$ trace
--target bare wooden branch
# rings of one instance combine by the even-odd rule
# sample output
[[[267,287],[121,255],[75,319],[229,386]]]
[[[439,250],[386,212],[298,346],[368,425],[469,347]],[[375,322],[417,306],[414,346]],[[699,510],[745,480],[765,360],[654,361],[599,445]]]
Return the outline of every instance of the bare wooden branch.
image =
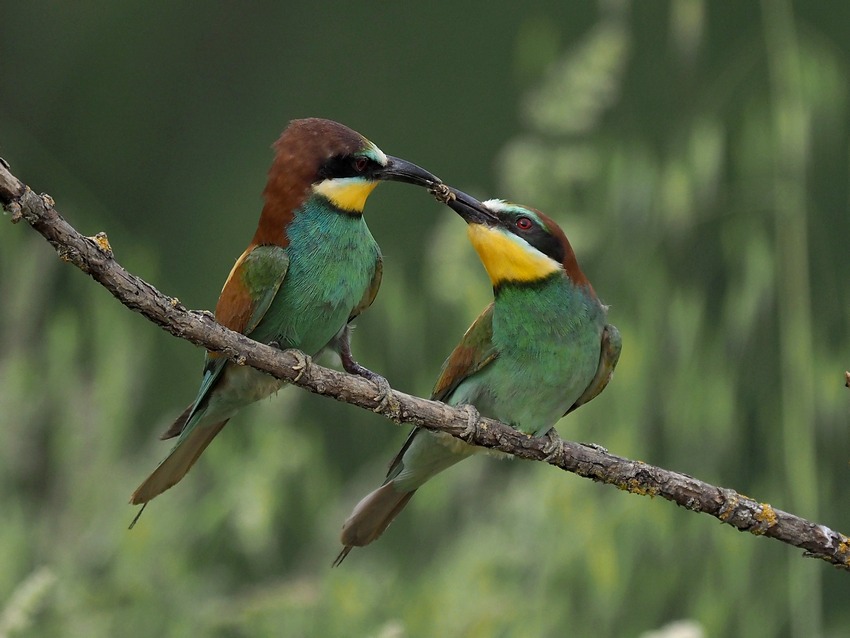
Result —
[[[756,501],[730,489],[718,487],[680,473],[613,455],[603,448],[563,440],[553,433],[543,438],[530,437],[496,421],[481,417],[472,407],[456,408],[393,390],[399,409],[394,412],[380,404],[377,388],[368,380],[316,365],[298,351],[281,351],[219,326],[209,312],[188,310],[175,298],[168,297],[143,280],[122,268],[115,259],[105,233],[84,237],[58,214],[49,195],[37,195],[11,174],[6,163],[0,161],[0,201],[14,223],[23,219],[48,240],[63,261],[72,263],[108,289],[122,304],[136,311],[174,335],[208,349],[221,352],[240,365],[250,365],[310,391],[383,414],[396,423],[407,423],[446,432],[475,445],[497,449],[521,458],[544,462],[572,473],[640,495],[660,496],[694,512],[704,512],[739,530],[776,539],[804,550],[806,556],[819,558],[844,569],[850,569],[850,538],[829,528]]]

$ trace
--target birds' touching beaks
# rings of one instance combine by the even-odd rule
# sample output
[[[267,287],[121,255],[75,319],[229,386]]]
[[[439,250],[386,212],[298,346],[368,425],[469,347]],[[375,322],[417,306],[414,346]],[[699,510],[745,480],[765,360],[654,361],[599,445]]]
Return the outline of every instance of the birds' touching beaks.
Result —
[[[469,328],[446,361],[431,397],[452,405],[471,404],[484,416],[494,418],[535,437],[545,434],[561,417],[597,396],[607,386],[620,355],[621,343],[618,329],[605,323],[607,311],[579,266],[567,237],[554,221],[537,210],[497,200],[482,202],[451,188],[447,204],[467,222],[468,235],[492,282],[495,298]],[[344,547],[333,564],[339,565],[354,546],[363,546],[377,539],[421,485],[438,473],[480,450],[448,435],[415,428],[393,460],[383,485],[360,501],[343,525],[341,540]]]
[[[420,167],[382,152],[377,146],[352,129],[330,120],[312,118],[292,121],[274,146],[275,156],[263,194],[264,205],[253,239],[231,270],[214,311],[218,322],[255,340],[285,349],[294,347],[313,357],[327,347],[338,352],[346,370],[386,384],[385,380],[358,364],[350,354],[350,322],[372,303],[380,285],[382,269],[381,253],[361,215],[370,192],[382,181],[396,181],[432,188],[441,181]],[[195,399],[162,437],[179,437],[171,452],[131,496],[131,504],[144,504],[180,481],[211,441],[238,410],[280,389],[281,381],[249,367],[236,365],[214,352],[207,352],[201,384]]]

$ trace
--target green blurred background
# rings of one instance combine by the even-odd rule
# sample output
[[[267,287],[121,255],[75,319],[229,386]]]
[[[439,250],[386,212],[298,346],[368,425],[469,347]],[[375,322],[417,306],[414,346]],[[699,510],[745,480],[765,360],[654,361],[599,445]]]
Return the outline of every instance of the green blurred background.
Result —
[[[850,9],[846,2],[547,2],[323,3],[3,3],[0,15],[0,153],[29,185],[52,193],[66,217],[86,235],[105,229],[121,264],[193,308],[213,308],[223,280],[253,233],[273,142],[289,119],[314,115],[337,119],[366,134],[385,151],[415,161],[476,196],[501,196],[541,208],[561,222],[625,341],[617,376],[605,394],[561,423],[562,435],[724,485],[845,532],[850,531],[847,501],[850,396],[842,377],[850,362],[848,261]],[[363,411],[290,388],[239,415],[180,485],[155,501],[131,533],[128,494],[169,449],[156,438],[196,392],[203,353],[131,313],[79,272],[61,264],[45,241],[25,226],[4,224],[0,237],[0,636],[614,636],[637,636],[683,618],[707,636],[846,636],[850,630],[850,576],[777,542],[754,538],[659,500],[640,498],[532,463],[471,459],[427,485],[382,539],[331,571],[341,523],[358,498],[377,485],[406,431]],[[371,197],[366,217],[385,254],[385,277],[377,302],[361,319],[353,344],[360,360],[405,391],[427,396],[444,357],[492,294],[459,219],[419,190],[386,184]]]

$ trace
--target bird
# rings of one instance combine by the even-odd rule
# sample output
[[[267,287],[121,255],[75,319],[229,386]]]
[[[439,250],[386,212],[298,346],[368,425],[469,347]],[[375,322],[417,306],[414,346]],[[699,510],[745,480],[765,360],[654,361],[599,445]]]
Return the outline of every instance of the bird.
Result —
[[[553,220],[536,209],[495,199],[481,202],[463,192],[444,185],[446,203],[466,221],[468,237],[489,276],[495,298],[474,321],[445,362],[430,398],[455,406],[469,405],[480,413],[532,436],[546,435],[559,419],[596,397],[608,385],[621,352],[622,342],[618,328],[606,323],[608,306],[603,305],[578,263],[568,238]],[[339,566],[354,546],[364,546],[376,540],[426,481],[483,448],[472,446],[450,435],[415,427],[390,464],[384,484],[361,500],[344,523],[341,536],[343,547],[333,564]]]
[[[283,349],[294,348],[311,357],[326,349],[338,352],[345,371],[371,379],[381,389],[390,388],[385,379],[359,364],[352,355],[350,345],[351,322],[374,301],[382,278],[382,255],[362,216],[367,197],[381,181],[396,181],[431,188],[441,184],[439,178],[413,163],[386,154],[362,135],[338,122],[317,118],[291,120],[273,147],[275,153],[263,194],[264,202],[254,237],[230,271],[215,308],[216,321],[255,340]],[[168,455],[132,494],[130,504],[145,504],[180,481],[221,429],[240,409],[277,391],[283,382],[267,374],[232,362],[218,352],[206,352],[202,380],[194,400],[160,438],[178,438]]]

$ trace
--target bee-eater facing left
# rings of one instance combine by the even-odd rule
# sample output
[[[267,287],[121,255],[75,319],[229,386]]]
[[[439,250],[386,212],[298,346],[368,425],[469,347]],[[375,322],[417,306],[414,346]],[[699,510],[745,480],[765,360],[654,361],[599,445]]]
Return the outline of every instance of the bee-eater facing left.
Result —
[[[274,146],[275,156],[264,192],[264,206],[252,241],[233,267],[223,287],[214,312],[218,322],[253,339],[285,349],[294,347],[313,357],[328,347],[339,354],[345,370],[385,384],[385,380],[356,363],[350,352],[350,322],[373,302],[381,282],[382,255],[361,214],[368,196],[381,180],[393,180],[432,188],[441,182],[434,175],[407,161],[387,155],[360,134],[334,121],[311,118],[291,121]],[[194,400],[161,438],[179,437],[168,456],[132,494],[131,504],[144,504],[179,482],[236,411],[277,391],[283,382],[250,367],[236,365],[217,353],[207,351],[201,384]]]
[[[471,404],[484,416],[497,419],[527,434],[541,437],[562,417],[596,397],[607,386],[620,355],[621,341],[617,328],[606,323],[607,311],[579,266],[566,235],[553,220],[537,210],[493,199],[482,203],[459,191],[450,188],[453,197],[446,203],[467,222],[468,235],[493,284],[494,300],[476,319],[446,361],[431,398],[453,405]],[[339,565],[353,547],[366,545],[377,539],[426,481],[483,448],[473,447],[446,434],[415,428],[392,462],[383,485],[362,499],[344,524],[341,540],[344,546],[334,564]]]

